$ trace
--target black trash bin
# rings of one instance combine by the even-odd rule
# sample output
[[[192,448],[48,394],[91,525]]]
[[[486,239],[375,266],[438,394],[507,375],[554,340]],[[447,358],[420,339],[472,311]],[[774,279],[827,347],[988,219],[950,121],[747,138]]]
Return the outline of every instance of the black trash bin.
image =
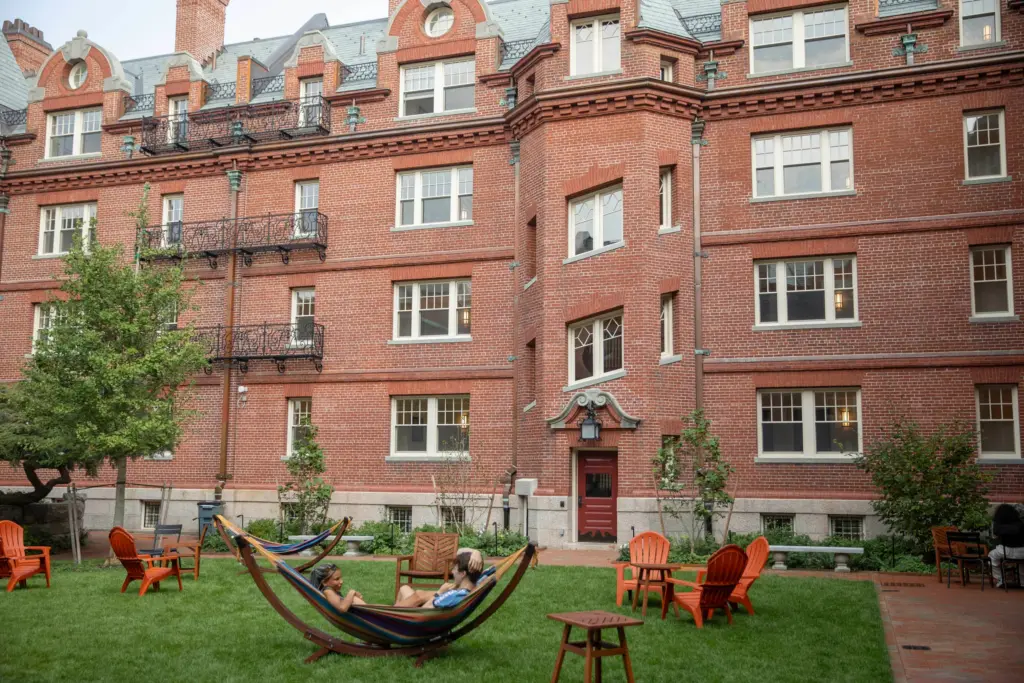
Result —
[[[200,537],[202,537],[203,529],[208,525],[212,524],[214,515],[222,514],[223,503],[220,501],[200,501],[198,504],[198,528]]]

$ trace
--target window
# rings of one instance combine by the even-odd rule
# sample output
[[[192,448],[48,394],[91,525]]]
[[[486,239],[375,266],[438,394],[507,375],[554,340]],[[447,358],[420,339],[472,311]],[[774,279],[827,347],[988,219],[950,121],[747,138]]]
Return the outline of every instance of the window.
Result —
[[[397,174],[398,196],[396,214],[396,225],[400,227],[421,226],[473,221],[473,167],[456,167],[403,173]]]
[[[404,283],[395,285],[395,302],[394,339],[470,337],[471,329],[471,315],[472,303],[471,282],[466,280]]]
[[[762,514],[761,519],[762,533],[779,532],[793,532],[794,519],[794,515],[774,514]]]
[[[312,408],[312,398],[292,398],[288,400],[288,426],[286,450],[286,457],[291,457],[296,443],[302,438],[311,422]]]
[[[764,456],[851,456],[860,451],[860,390],[851,388],[847,389],[777,390],[763,390],[759,392],[759,453]]]
[[[88,71],[87,64],[83,61],[79,61],[71,69],[68,80],[70,89],[74,90],[80,88],[86,80],[88,75]]]
[[[77,111],[57,113],[48,116],[46,158],[56,158],[68,156],[99,153],[101,149],[101,141],[102,109],[91,109]]]
[[[401,68],[401,116],[410,116],[467,110],[475,107],[475,60],[461,60],[406,67]]]
[[[48,340],[48,334],[53,325],[60,320],[60,315],[57,310],[52,304],[46,303],[42,303],[34,305],[33,342],[33,351]]]
[[[429,37],[440,37],[449,31],[453,25],[454,21],[454,15],[453,10],[449,7],[439,7],[431,12],[427,17],[425,24],[425,31]]]
[[[412,532],[412,506],[386,506],[386,513],[388,522],[396,526],[400,532],[408,533]]]
[[[841,516],[829,516],[829,528],[831,536],[852,540],[863,540],[863,517]]]
[[[848,128],[754,137],[753,140],[753,184],[755,197],[785,196],[826,192],[839,192],[853,189],[852,172],[852,130]]]
[[[755,275],[757,298],[755,309],[755,320],[757,325],[790,324],[813,324],[853,321],[857,320],[856,275],[856,256],[839,256],[807,260],[793,261],[761,262],[755,264]]]
[[[802,69],[811,69],[843,64],[849,61],[847,31],[846,5],[754,19],[750,20],[750,33],[752,37],[751,72],[757,74]]]
[[[620,185],[571,201],[569,208],[570,237],[569,256],[578,256],[602,247],[618,244],[623,241],[623,214],[622,207],[623,193]]]
[[[457,528],[464,524],[464,508],[460,506],[442,506],[441,511],[441,524],[443,529]]]
[[[142,501],[142,529],[154,529],[159,524],[161,504],[158,502]]]
[[[90,222],[96,215],[96,204],[81,204],[49,207],[44,208],[41,212],[41,223],[39,247],[39,255],[63,255],[69,253],[76,235],[80,236],[83,243],[87,244],[90,233]]]
[[[179,324],[179,314],[177,302],[173,302],[172,306],[170,307],[162,317],[163,326],[165,331],[174,331],[178,330]]]
[[[674,65],[671,61],[662,60],[660,64],[660,70],[659,77],[661,81],[674,82]]]
[[[972,312],[974,316],[1012,315],[1014,310],[1011,284],[1013,281],[1011,251],[1010,246],[987,246],[971,249],[972,290]]]
[[[396,397],[392,399],[392,435],[391,454],[404,458],[436,458],[460,454],[465,455],[469,453],[469,421],[470,401],[468,396],[441,396],[437,397]]]
[[[998,4],[998,0],[961,0],[960,24],[961,38],[961,45],[966,46],[990,44],[1000,40],[1000,16]]]
[[[300,105],[298,127],[316,126],[321,125],[323,102],[322,98],[323,90],[323,82],[321,78],[300,80]]]
[[[660,322],[661,326],[661,355],[663,358],[672,356],[674,352],[673,335],[673,307],[674,297],[671,295],[666,295],[662,297]]]
[[[291,334],[290,346],[295,347],[312,347],[314,342],[315,320],[315,288],[310,288],[292,289]]]
[[[1016,385],[977,385],[976,393],[979,440],[979,453],[982,458],[1019,458],[1021,453],[1018,396],[1018,391]]]
[[[188,125],[188,97],[179,97],[168,99],[168,117],[167,140],[169,144],[173,144],[187,141]]]
[[[665,230],[672,228],[672,190],[674,174],[672,169],[663,169],[660,174],[659,201],[660,223],[660,229]]]
[[[163,234],[162,238],[164,247],[172,245],[177,245],[181,243],[182,235],[183,206],[184,200],[183,195],[166,195],[163,199]]]
[[[319,180],[299,182],[295,183],[295,210],[296,214],[293,237],[299,239],[315,237],[318,235],[318,226]]]
[[[622,313],[618,312],[610,316],[595,319],[569,326],[569,384],[598,377],[623,369],[623,328]]]
[[[976,113],[964,116],[965,156],[966,177],[970,179],[1004,177],[1006,173],[1006,153],[1003,141],[1005,136],[1004,125],[1004,111],[996,111]]]
[[[594,17],[572,22],[570,27],[571,45],[571,76],[578,76],[620,70],[620,54],[621,48],[620,23],[618,14],[599,17]]]

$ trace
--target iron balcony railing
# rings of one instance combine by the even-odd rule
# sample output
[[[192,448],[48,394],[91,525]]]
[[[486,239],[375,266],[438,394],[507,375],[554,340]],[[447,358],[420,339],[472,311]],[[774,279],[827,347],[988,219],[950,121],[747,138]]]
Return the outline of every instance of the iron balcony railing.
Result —
[[[717,33],[721,30],[722,17],[720,13],[710,13],[685,17],[684,16],[683,21],[687,28],[695,37]]]
[[[902,14],[906,14],[936,9],[938,6],[937,0],[878,0],[878,17],[884,17]]]
[[[27,122],[27,109],[18,110],[7,108],[0,108],[0,126],[12,129],[16,127],[25,125]]]
[[[289,262],[291,252],[298,250],[315,250],[322,262],[326,257],[328,226],[328,216],[312,209],[295,213],[220,219],[192,222],[178,222],[149,227],[141,231],[139,237],[139,256],[141,261],[179,260],[189,257],[206,257],[211,268],[217,268],[218,257],[233,251],[241,255],[245,265],[251,266],[254,253],[277,252],[285,264]]]
[[[276,364],[278,372],[284,373],[288,360],[310,360],[318,372],[322,372],[325,331],[324,325],[314,323],[312,318],[295,323],[250,325],[202,327],[195,330],[196,339],[205,349],[211,364],[206,371],[212,374],[214,363],[236,363],[242,373],[248,372],[250,361],[269,360]],[[229,352],[228,332],[231,336]]]
[[[155,93],[142,94],[131,96],[125,95],[123,99],[124,103],[124,112],[127,113],[139,111],[153,111],[155,104]]]
[[[319,95],[293,100],[281,100],[266,104],[226,107],[208,111],[158,117],[142,117],[142,151],[151,155],[199,150],[305,136],[329,134],[330,130],[330,105]]]
[[[227,82],[225,83],[208,83],[205,85],[206,93],[206,101],[234,100],[236,96],[236,82]]]
[[[377,79],[377,61],[360,63],[344,66],[344,76],[343,83],[362,81]]]
[[[516,62],[530,52],[536,40],[530,39],[502,42],[501,47],[501,62],[511,61]]]
[[[254,78],[251,82],[251,98],[255,98],[262,94],[267,94],[283,92],[285,83],[283,74],[280,75],[262,78]]]

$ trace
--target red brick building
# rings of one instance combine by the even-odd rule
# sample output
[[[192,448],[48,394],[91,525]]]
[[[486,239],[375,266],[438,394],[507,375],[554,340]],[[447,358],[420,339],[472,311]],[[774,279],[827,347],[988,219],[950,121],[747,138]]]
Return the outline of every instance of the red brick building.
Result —
[[[995,501],[1024,501],[1020,392],[1024,385],[1024,127],[1024,5],[1018,0],[495,0],[390,0],[387,19],[333,26],[319,14],[287,36],[223,46],[226,0],[178,0],[175,54],[122,62],[82,32],[40,62],[26,46],[27,26],[0,53],[4,160],[0,177],[0,380],[13,380],[48,318],[45,305],[71,236],[95,216],[101,241],[134,243],[133,210],[148,182],[151,226],[141,241],[147,268],[186,255],[197,310],[180,312],[177,325],[196,324],[211,352],[211,373],[195,380],[196,419],[174,451],[131,462],[127,525],[151,524],[158,492],[135,484],[173,484],[168,520],[188,521],[221,483],[229,515],[274,516],[294,426],[307,416],[318,426],[336,493],[331,515],[436,523],[434,480],[465,433],[477,489],[498,512],[508,495],[512,521],[549,546],[618,539],[657,525],[650,459],[693,407],[704,406],[734,467],[732,530],[784,523],[811,535],[880,533],[869,483],[851,461],[900,412],[928,425],[960,418],[976,423]],[[110,526],[112,490],[90,492],[87,526]],[[588,407],[603,426],[598,442],[580,440]],[[16,470],[7,470],[0,485],[24,485]]]

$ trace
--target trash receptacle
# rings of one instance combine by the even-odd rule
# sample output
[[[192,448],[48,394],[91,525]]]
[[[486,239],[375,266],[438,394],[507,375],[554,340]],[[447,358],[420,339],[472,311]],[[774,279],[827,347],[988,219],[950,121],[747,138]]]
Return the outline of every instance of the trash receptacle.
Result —
[[[203,530],[206,526],[212,524],[214,515],[222,514],[222,501],[200,501],[198,504],[198,528],[200,537],[202,536]]]

